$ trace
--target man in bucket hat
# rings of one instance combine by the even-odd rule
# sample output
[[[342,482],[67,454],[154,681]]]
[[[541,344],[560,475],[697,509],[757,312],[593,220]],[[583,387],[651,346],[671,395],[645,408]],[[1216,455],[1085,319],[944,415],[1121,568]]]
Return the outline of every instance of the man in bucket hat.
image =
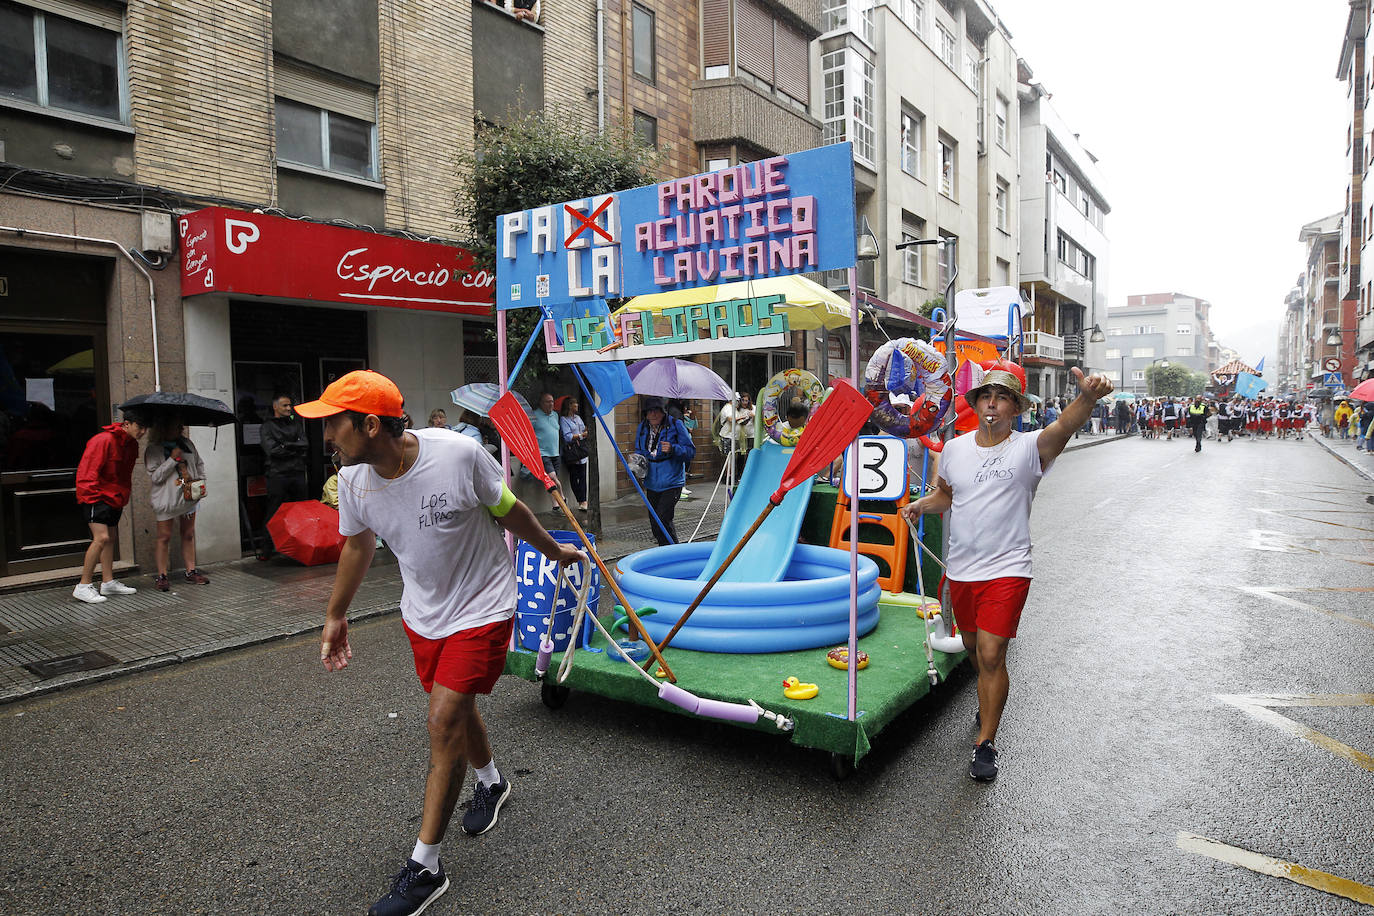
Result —
[[[1073,435],[1089,417],[1095,403],[1114,389],[1106,376],[1086,376],[1077,366],[1071,370],[1081,393],[1045,429],[1024,434],[1013,429],[1017,416],[1029,407],[1019,367],[1001,361],[990,368],[979,385],[964,395],[978,417],[978,430],[946,442],[940,456],[935,491],[900,510],[907,519],[948,512],[949,549],[945,558],[952,605],[961,635],[977,675],[979,729],[969,775],[977,781],[992,781],[998,772],[995,736],[1010,689],[1005,654],[1015,635],[1031,580],[1030,508],[1038,484]]]
[[[474,799],[461,821],[464,832],[477,836],[494,826],[511,784],[498,772],[475,696],[489,693],[504,667],[516,600],[514,567],[500,530],[510,531],[550,558],[564,564],[583,558],[580,551],[556,542],[506,486],[500,467],[474,439],[443,428],[406,429],[403,397],[393,382],[378,372],[352,371],[328,386],[319,399],[296,407],[300,417],[325,419],[325,441],[342,465],[339,475],[339,532],[346,536],[322,634],[320,660],[330,672],[346,668],[352,656],[346,612],[372,560],[378,534],[398,558],[404,588],[401,600],[402,621],[414,654],[417,675],[428,694],[429,765],[418,841],[391,888],[368,912],[377,916],[412,916],[449,888],[438,853],[470,762],[478,775]]]

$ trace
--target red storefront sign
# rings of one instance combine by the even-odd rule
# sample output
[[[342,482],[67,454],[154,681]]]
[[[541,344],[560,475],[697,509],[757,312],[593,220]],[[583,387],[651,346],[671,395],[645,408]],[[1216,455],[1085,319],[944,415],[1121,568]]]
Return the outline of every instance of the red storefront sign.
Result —
[[[195,211],[180,218],[178,226],[182,249],[182,295],[186,297],[214,292],[489,316],[494,302],[494,273],[477,265],[475,257],[466,249],[262,214],[215,207]]]

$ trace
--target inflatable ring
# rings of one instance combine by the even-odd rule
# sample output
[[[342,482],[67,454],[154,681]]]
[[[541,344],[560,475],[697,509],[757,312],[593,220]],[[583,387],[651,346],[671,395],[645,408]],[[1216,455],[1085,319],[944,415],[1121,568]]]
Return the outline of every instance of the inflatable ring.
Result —
[[[902,338],[884,343],[869,359],[864,372],[864,394],[874,406],[872,419],[884,432],[903,438],[920,437],[934,430],[953,402],[954,385],[944,355],[927,342],[911,338]],[[908,412],[891,401],[892,395],[908,396],[915,400]]]
[[[827,663],[834,668],[847,670],[848,666],[849,651],[847,646],[840,646],[830,650],[827,654]],[[858,650],[856,656],[856,670],[862,670],[869,665],[869,656],[864,650]]]
[[[824,396],[824,389],[817,377],[809,371],[795,367],[782,370],[770,378],[760,394],[759,403],[761,419],[764,431],[772,441],[787,447],[795,446],[799,437],[795,434],[787,435],[781,430],[786,418],[780,411],[778,401],[783,391],[790,387],[800,389],[809,409],[814,410]]]

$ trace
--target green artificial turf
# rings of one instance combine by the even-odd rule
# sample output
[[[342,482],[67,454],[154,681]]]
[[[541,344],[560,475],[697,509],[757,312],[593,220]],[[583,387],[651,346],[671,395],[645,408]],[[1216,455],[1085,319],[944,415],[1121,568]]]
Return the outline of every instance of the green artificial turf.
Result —
[[[913,609],[880,602],[880,624],[858,644],[870,657],[870,666],[857,674],[857,720],[848,721],[847,671],[830,667],[825,656],[830,647],[792,652],[761,654],[715,654],[669,647],[665,655],[680,687],[700,697],[742,703],[749,699],[796,722],[790,737],[794,743],[852,757],[856,762],[868,753],[872,738],[904,710],[930,691],[923,622]],[[563,686],[650,707],[689,714],[658,698],[656,691],[624,661],[609,661],[606,653],[577,650],[571,671]],[[532,681],[536,653],[521,649],[508,653],[505,672]],[[790,676],[820,686],[819,696],[805,701],[788,700],[783,696],[783,680]],[[935,651],[933,661],[943,681],[966,654],[948,655]],[[776,724],[761,717],[750,729],[777,732]],[[549,681],[554,682],[562,654],[557,652],[550,663]],[[606,645],[598,632],[592,643],[593,649]]]

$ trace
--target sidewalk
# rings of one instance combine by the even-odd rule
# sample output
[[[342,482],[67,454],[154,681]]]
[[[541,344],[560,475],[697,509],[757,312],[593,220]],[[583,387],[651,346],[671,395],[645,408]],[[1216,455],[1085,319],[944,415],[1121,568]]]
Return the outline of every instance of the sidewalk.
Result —
[[[1342,439],[1335,434],[1330,438],[1324,438],[1314,430],[1309,430],[1311,439],[1339,460],[1369,480],[1374,481],[1374,453],[1356,450],[1354,438]]]
[[[149,574],[124,578],[139,593],[92,605],[74,600],[71,583],[0,596],[0,704],[73,686],[194,659],[271,640],[310,632],[321,627],[334,576],[335,566],[302,567],[282,558],[265,563],[249,558],[205,568],[212,584],[197,587],[173,577],[171,592],[157,592]],[[636,494],[603,505],[598,551],[607,563],[654,544],[647,512]],[[391,553],[380,549],[350,609],[350,621],[397,612],[401,587],[398,565]],[[674,519],[680,536],[688,540],[705,511],[705,520],[695,540],[715,538],[724,515],[724,490],[719,492],[707,512],[714,481],[696,480],[691,485],[692,496],[680,502]],[[1083,436],[1071,441],[1066,451],[1095,446],[1122,438],[1114,435]],[[567,520],[558,512],[538,516],[550,530],[569,530]]]

